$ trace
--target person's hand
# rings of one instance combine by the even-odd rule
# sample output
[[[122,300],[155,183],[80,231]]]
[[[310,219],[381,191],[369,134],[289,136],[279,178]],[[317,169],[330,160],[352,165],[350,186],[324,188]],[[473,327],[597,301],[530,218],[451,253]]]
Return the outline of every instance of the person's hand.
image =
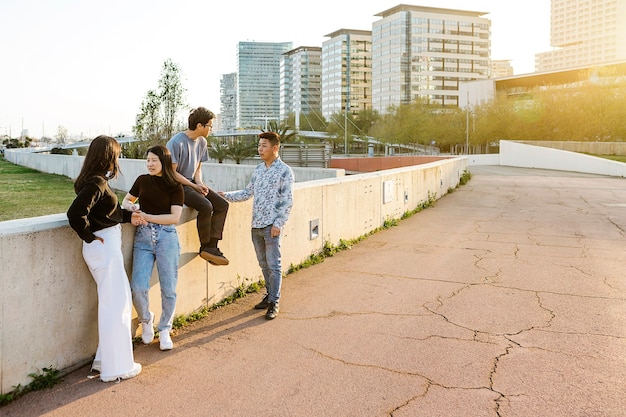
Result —
[[[202,184],[195,184],[195,186],[194,188],[201,194],[205,196],[208,194],[209,190],[209,189],[205,184],[201,183]]]
[[[143,213],[140,211],[134,211],[131,216],[131,222],[134,226],[145,225],[147,224],[147,222],[142,216]]]
[[[271,228],[270,236],[273,237],[277,237],[280,235],[281,231],[281,230],[279,227],[273,226]]]
[[[218,191],[217,194],[221,196],[222,197],[226,196],[225,195],[225,192],[221,191]]]

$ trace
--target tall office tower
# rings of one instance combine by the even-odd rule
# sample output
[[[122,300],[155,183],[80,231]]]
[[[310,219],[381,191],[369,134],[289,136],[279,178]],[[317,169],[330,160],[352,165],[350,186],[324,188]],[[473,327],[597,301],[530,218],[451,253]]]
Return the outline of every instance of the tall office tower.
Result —
[[[234,131],[237,127],[237,73],[231,73],[229,74],[223,74],[220,81],[220,119],[221,123],[220,125],[221,131]]]
[[[280,119],[285,120],[292,112],[295,116],[296,129],[299,130],[301,113],[305,117],[319,117],[321,110],[321,58],[322,48],[301,46],[285,53],[281,59],[280,74]]]
[[[487,12],[483,12],[404,5],[399,5],[375,15],[382,17],[372,25],[372,105],[374,110],[384,114],[390,107],[409,103],[419,98],[426,98],[429,102],[445,106],[459,106],[459,84],[468,81],[487,78],[490,70],[490,20],[482,17]]]
[[[329,39],[322,44],[322,114],[327,120],[335,113],[340,113],[346,110],[355,114],[362,110],[371,109],[371,31],[342,29],[326,35]]]
[[[278,121],[280,117],[280,62],[282,54],[292,49],[292,42],[275,43],[265,42],[239,42],[238,46],[237,63],[238,85],[237,104],[238,128],[265,128],[268,121],[274,120]]]
[[[505,77],[514,75],[513,68],[511,64],[511,60],[491,60],[491,69],[490,78],[494,78]]]
[[[551,0],[551,46],[557,49],[535,55],[535,71],[544,71],[583,66],[590,66],[626,60],[626,0]]]

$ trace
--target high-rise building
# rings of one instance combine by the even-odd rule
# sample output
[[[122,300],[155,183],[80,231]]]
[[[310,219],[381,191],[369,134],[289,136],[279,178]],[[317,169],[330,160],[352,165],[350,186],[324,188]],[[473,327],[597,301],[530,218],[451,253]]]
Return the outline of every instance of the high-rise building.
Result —
[[[297,131],[300,126],[299,120],[301,113],[306,117],[315,117],[321,113],[321,60],[322,48],[301,46],[285,53],[281,59],[280,74],[280,119],[283,120],[293,113],[295,117]]]
[[[555,50],[540,53],[535,55],[535,68],[538,72],[560,69],[609,63],[626,59],[626,0],[551,0],[551,45]]]
[[[267,42],[239,42],[238,46],[237,63],[238,84],[237,105],[238,128],[265,128],[268,121],[279,120],[280,114],[280,62],[282,54],[292,49],[292,42],[273,43]]]
[[[341,29],[326,35],[329,39],[322,44],[322,114],[327,119],[336,113],[347,111],[355,114],[362,110],[371,109],[372,104],[371,85],[371,31],[345,29]]]
[[[237,127],[237,73],[230,73],[228,74],[223,74],[220,81],[220,131],[234,131]]]
[[[490,77],[493,78],[505,77],[512,76],[514,73],[513,68],[511,64],[511,60],[491,60],[491,70]]]
[[[392,106],[407,104],[419,98],[444,106],[459,106],[459,84],[468,81],[488,78],[490,69],[490,49],[491,45],[490,32],[491,23],[489,19],[482,17],[487,12],[425,7],[402,4],[377,14],[381,19],[373,23],[372,30],[372,108],[383,114]]]

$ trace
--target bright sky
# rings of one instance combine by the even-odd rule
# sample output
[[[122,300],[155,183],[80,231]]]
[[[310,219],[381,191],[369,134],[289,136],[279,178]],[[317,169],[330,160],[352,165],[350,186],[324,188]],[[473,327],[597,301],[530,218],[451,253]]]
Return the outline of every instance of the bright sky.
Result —
[[[293,46],[321,46],[328,34],[342,28],[370,30],[373,22],[380,19],[376,14],[403,3],[431,7],[451,8],[485,12],[492,23],[492,59],[511,59],[516,74],[534,72],[534,53],[549,51],[550,0],[528,0],[521,2],[497,0],[422,0],[411,2],[392,0],[319,0],[308,2],[291,2],[284,0],[246,1],[229,0],[216,2],[205,0],[111,0],[99,2],[80,0],[0,0],[0,135],[7,134],[18,137],[23,127],[31,137],[56,136],[59,126],[65,127],[70,135],[92,138],[100,134],[130,133],[143,97],[148,90],[156,89],[163,61],[169,57],[181,67],[188,107],[205,106],[219,114],[219,82],[222,74],[236,72],[237,43],[241,41],[293,42]]]

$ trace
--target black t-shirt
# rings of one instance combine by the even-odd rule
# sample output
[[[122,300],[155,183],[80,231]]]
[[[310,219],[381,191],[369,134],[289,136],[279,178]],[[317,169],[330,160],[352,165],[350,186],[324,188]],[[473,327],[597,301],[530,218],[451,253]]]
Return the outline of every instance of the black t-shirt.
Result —
[[[77,194],[75,199],[67,211],[67,215],[70,225],[85,242],[90,243],[96,238],[93,232],[113,226],[119,223],[131,222],[131,212],[123,209],[119,206],[116,194],[110,189],[107,179],[101,176],[96,176],[87,180]]]
[[[141,211],[153,215],[167,214],[171,213],[171,205],[177,205],[183,206],[184,200],[184,193],[182,185],[178,183],[175,185],[168,185],[161,176],[143,174],[138,177],[129,192],[133,197],[138,197]]]

